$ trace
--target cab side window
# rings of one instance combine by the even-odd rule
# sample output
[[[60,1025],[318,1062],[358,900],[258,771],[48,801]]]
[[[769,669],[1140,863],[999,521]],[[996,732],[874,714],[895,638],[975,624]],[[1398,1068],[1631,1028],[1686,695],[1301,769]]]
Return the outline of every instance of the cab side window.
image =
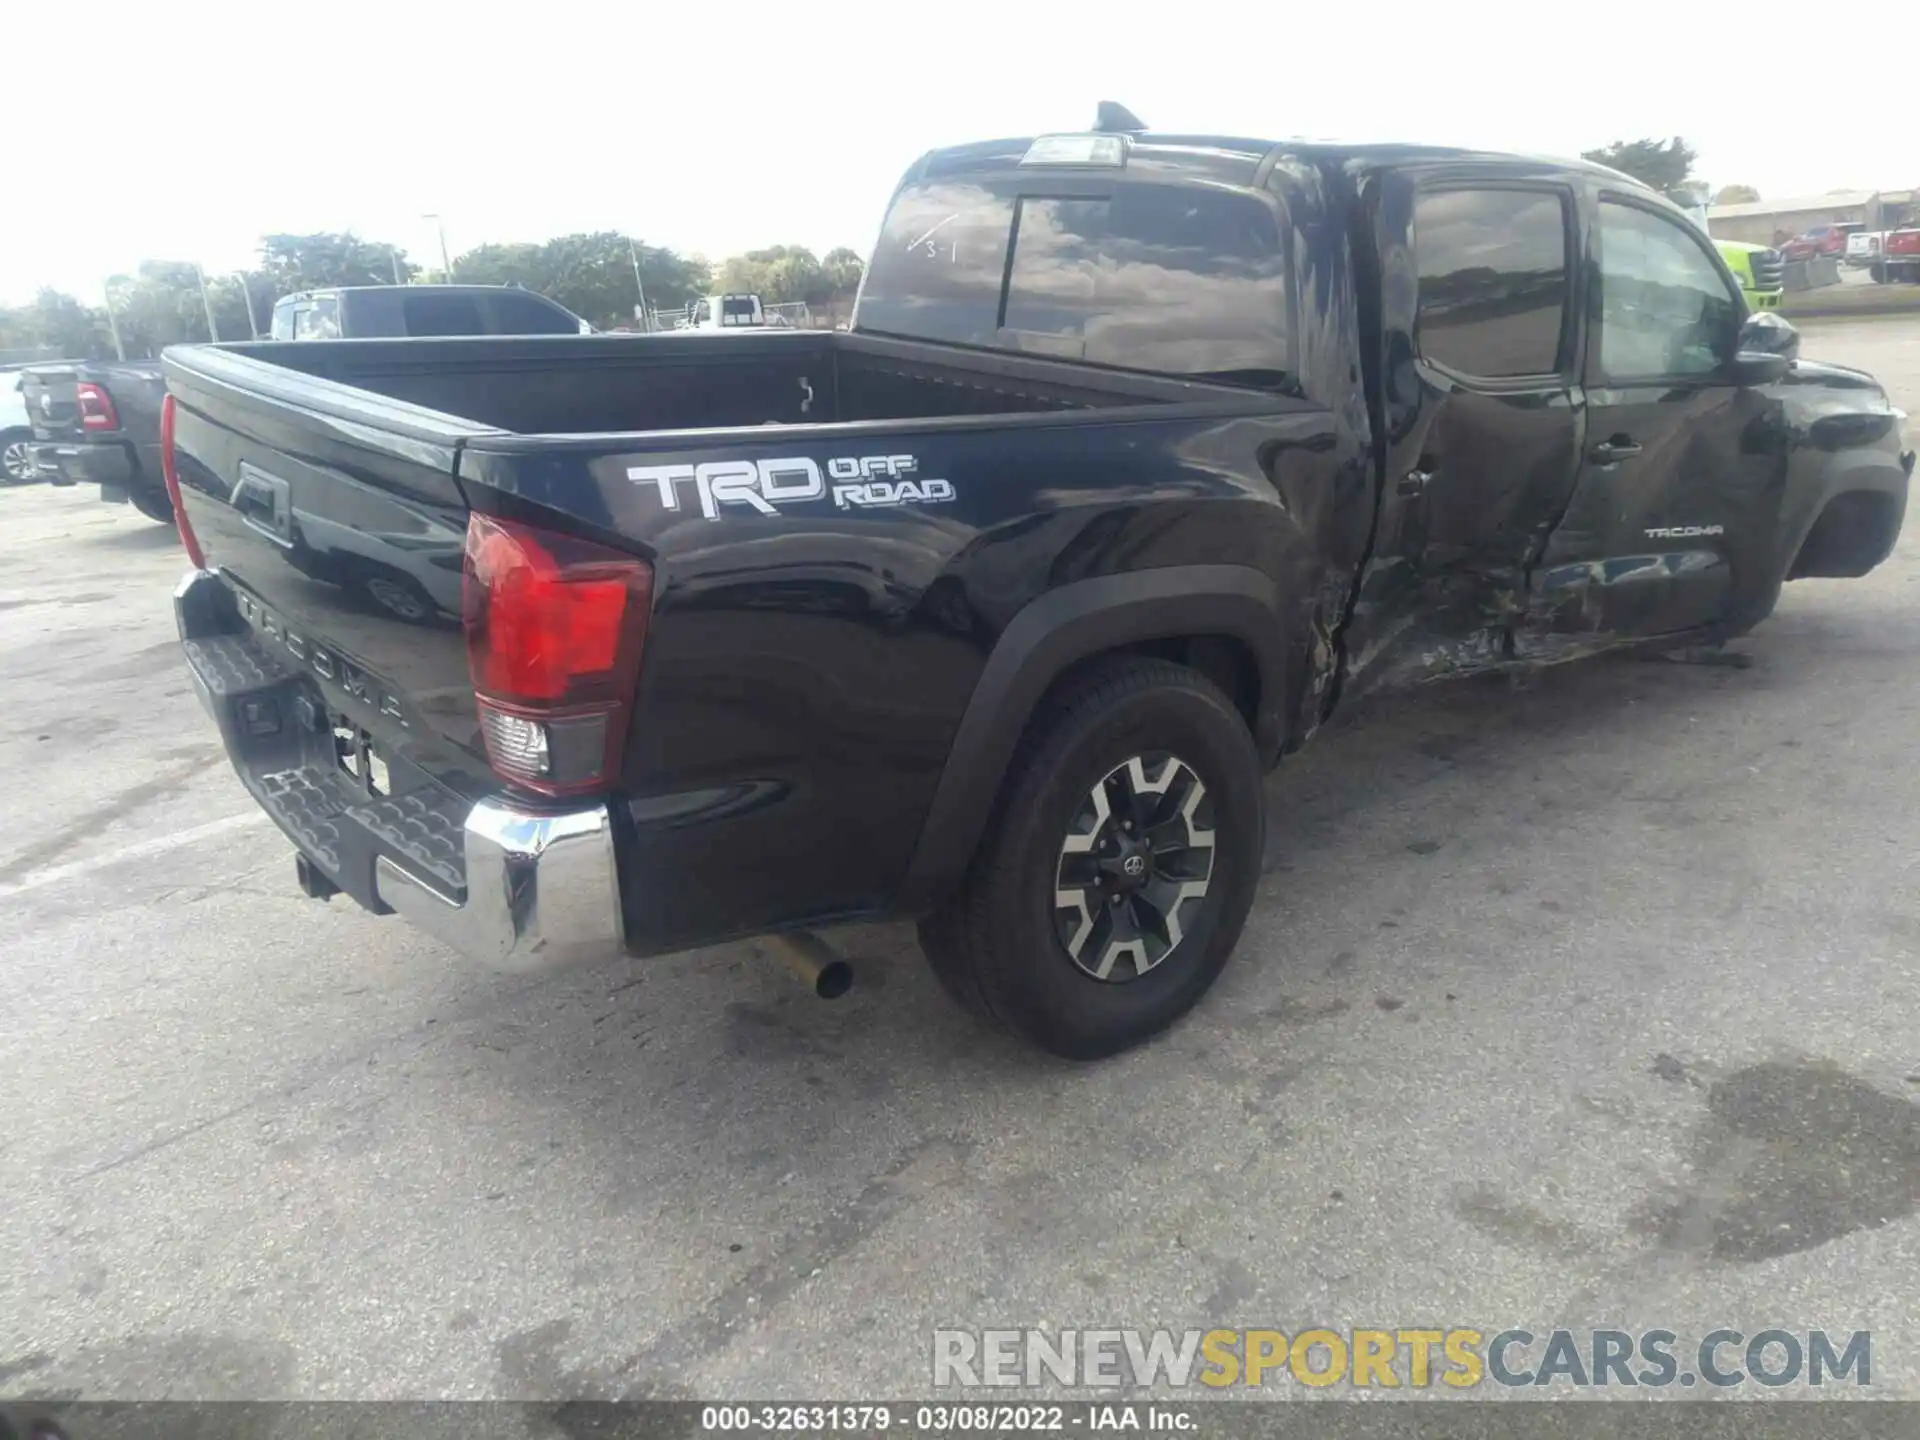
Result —
[[[1422,358],[1468,378],[1504,379],[1555,374],[1565,369],[1563,348],[1569,293],[1567,196],[1555,189],[1489,188],[1447,188],[1422,192],[1415,201],[1414,238],[1419,288],[1417,343]]]
[[[339,338],[338,297],[326,296],[298,305],[295,310],[293,326],[293,338],[300,340]]]
[[[1741,312],[1737,297],[1692,230],[1667,216],[1629,203],[1603,199],[1599,211],[1599,265],[1593,306],[1599,329],[1598,378],[1608,382],[1706,376],[1730,362],[1736,346]]]

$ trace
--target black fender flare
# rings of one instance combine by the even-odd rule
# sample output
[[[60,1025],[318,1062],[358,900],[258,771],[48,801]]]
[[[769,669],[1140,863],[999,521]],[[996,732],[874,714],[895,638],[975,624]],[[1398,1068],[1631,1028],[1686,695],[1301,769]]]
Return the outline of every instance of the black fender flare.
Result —
[[[986,827],[1006,773],[1040,700],[1061,675],[1088,658],[1125,646],[1178,637],[1222,635],[1244,643],[1259,669],[1259,699],[1254,727],[1255,743],[1266,764],[1277,758],[1286,735],[1288,626],[1277,583],[1261,570],[1239,565],[1193,565],[1149,569],[1070,582],[1037,596],[1014,616],[995,643],[960,721],[894,907],[909,913],[927,908],[958,885]]]

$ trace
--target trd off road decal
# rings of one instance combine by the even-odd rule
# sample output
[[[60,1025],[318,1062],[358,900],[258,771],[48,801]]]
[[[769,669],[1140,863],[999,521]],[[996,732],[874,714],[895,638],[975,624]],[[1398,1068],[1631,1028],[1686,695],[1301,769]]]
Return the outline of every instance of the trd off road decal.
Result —
[[[769,516],[779,513],[776,507],[817,500],[830,493],[838,509],[886,507],[947,502],[956,496],[947,480],[919,478],[917,458],[908,455],[829,458],[824,473],[817,462],[807,457],[628,467],[627,477],[635,483],[656,485],[664,509],[681,510],[683,485],[691,485],[697,492],[703,517],[718,521],[723,505],[743,506]]]

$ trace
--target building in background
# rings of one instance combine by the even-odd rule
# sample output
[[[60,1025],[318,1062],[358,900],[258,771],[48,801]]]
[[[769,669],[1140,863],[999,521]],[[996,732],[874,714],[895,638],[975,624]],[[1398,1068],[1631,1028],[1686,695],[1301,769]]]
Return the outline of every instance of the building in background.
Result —
[[[1774,247],[1814,226],[1852,222],[1870,224],[1869,209],[1876,200],[1876,192],[1844,191],[1825,195],[1712,206],[1708,211],[1708,224],[1713,237]]]

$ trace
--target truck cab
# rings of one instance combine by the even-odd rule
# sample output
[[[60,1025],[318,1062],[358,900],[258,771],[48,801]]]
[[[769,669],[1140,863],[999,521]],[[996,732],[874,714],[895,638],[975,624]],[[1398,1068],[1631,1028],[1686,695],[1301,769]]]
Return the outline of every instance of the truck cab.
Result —
[[[716,294],[703,297],[694,302],[683,328],[693,330],[728,330],[765,328],[768,324],[760,296],[756,294]]]
[[[1698,224],[1638,180],[1592,164],[1411,145],[1360,146],[1148,131],[1115,106],[1094,131],[986,141],[927,153],[902,176],[874,244],[850,330],[774,333],[750,297],[706,297],[714,334],[175,346],[166,353],[168,474],[193,570],[174,595],[185,661],[243,783],[296,848],[299,888],[390,913],[503,970],[688,949],[743,935],[784,936],[821,993],[819,926],[912,917],[939,980],[961,1004],[1059,1055],[1088,1060],[1143,1041],[1195,1004],[1225,966],[1264,877],[1262,775],[1371,689],[1567,661],[1615,648],[1717,644],[1762,622],[1788,579],[1866,575],[1899,536],[1913,461],[1885,391],[1862,373],[1799,359],[1791,325],[1751,309]]]
[[[518,286],[430,285],[337,287],[307,291],[281,297],[274,306],[270,335],[273,340],[563,334],[592,334],[591,325],[548,298]]]

